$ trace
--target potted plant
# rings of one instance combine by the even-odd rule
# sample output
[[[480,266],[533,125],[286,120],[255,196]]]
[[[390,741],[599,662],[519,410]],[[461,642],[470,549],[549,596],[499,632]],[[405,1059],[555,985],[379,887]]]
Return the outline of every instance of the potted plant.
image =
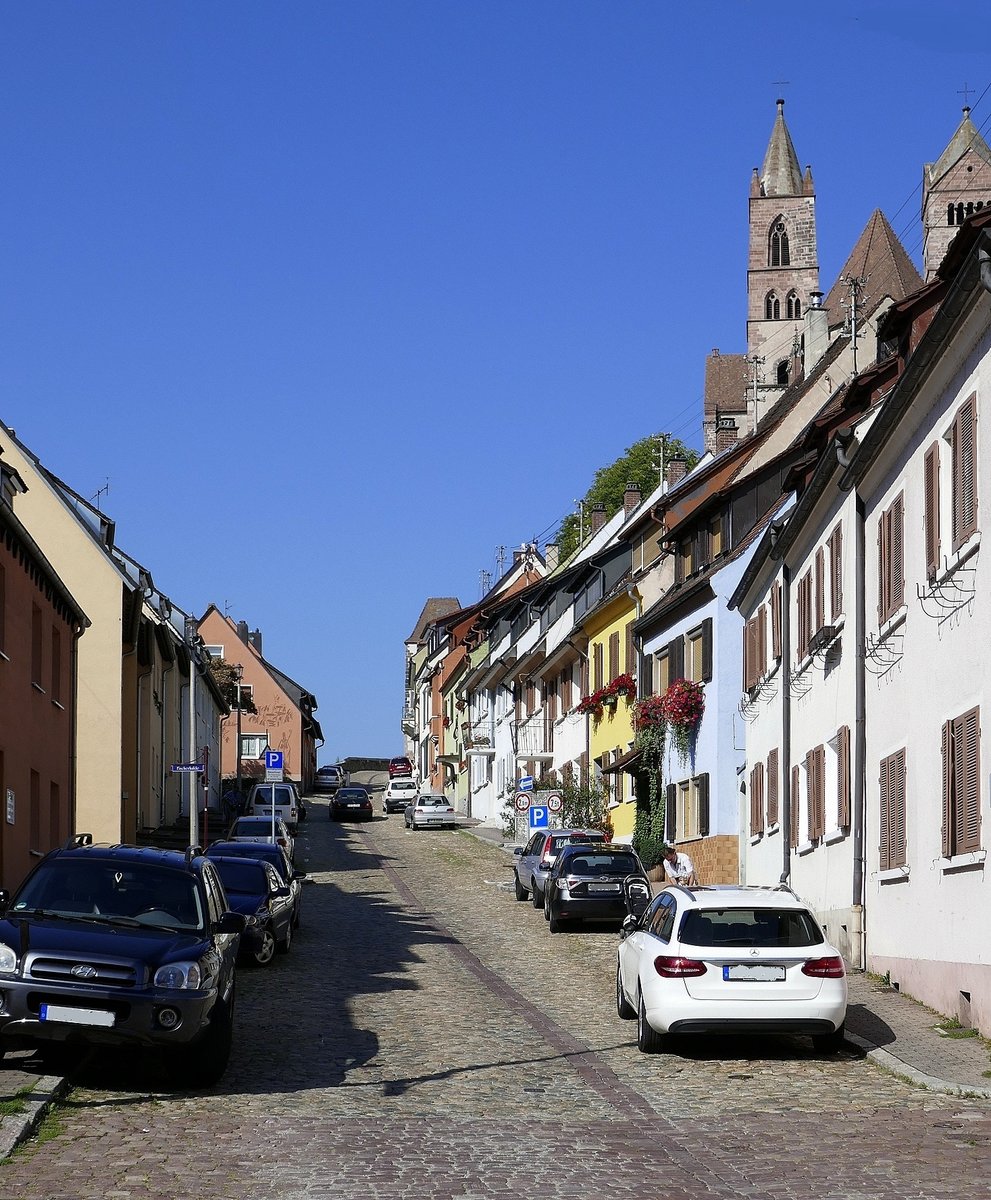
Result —
[[[704,689],[701,683],[682,678],[674,681],[660,699],[660,707],[664,719],[670,729],[674,746],[683,762],[687,760],[696,731],[703,714],[705,705]]]

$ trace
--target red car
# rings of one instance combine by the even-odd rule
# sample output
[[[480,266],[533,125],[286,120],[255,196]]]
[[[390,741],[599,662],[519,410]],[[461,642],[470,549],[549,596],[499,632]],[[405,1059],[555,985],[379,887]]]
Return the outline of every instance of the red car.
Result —
[[[399,756],[391,758],[388,765],[389,778],[393,778],[401,776],[411,776],[413,773],[413,766],[409,758],[405,756]]]

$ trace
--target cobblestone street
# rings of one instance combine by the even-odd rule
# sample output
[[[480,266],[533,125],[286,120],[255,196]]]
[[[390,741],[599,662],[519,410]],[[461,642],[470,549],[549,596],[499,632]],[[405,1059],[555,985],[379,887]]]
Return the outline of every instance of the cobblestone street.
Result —
[[[1,1200],[135,1200],[146,1197],[248,1198],[474,1198],[517,1194],[529,1197],[768,1197],[848,1200],[987,1196],[991,1151],[991,1104],[929,1093],[886,1073],[858,1054],[817,1057],[804,1039],[681,1042],[666,1056],[639,1055],[633,1025],[617,1019],[614,1006],[615,930],[549,934],[540,912],[513,899],[509,856],[463,832],[408,832],[400,815],[365,826],[336,825],[317,801],[299,842],[311,880],[305,887],[303,923],[291,954],[267,968],[240,971],[234,1060],[221,1086],[209,1093],[176,1095],[126,1061],[86,1065],[43,1140],[30,1142],[0,1168]]]

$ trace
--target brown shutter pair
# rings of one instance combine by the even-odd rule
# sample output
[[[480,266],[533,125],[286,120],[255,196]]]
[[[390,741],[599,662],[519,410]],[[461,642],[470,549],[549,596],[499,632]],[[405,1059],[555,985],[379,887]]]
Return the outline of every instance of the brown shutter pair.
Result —
[[[770,826],[779,824],[779,750],[775,748],[769,752],[767,763],[767,821]]]
[[[959,549],[977,530],[976,449],[976,426],[977,420],[976,395],[972,395],[959,410],[953,424],[952,433],[952,464],[953,550]]]

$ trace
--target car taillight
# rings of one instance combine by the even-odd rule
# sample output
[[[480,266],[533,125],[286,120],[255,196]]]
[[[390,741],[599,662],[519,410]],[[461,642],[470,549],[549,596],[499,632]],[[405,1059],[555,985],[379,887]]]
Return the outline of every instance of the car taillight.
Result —
[[[707,969],[704,962],[676,956],[657,956],[654,960],[654,968],[661,977],[694,977],[704,975]]]
[[[842,958],[838,956],[829,956],[810,960],[804,963],[801,969],[803,974],[813,977],[828,978],[842,978],[845,974],[845,968]]]

